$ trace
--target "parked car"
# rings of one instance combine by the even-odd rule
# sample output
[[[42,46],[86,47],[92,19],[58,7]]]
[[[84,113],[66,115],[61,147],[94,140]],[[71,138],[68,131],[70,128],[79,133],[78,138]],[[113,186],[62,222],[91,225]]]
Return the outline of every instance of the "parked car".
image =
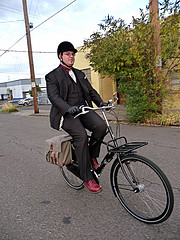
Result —
[[[18,105],[18,100],[9,100],[8,102],[13,104],[13,105],[17,107]]]
[[[33,105],[33,97],[28,97],[30,98],[27,98],[19,100],[18,104],[21,105],[25,106],[29,106]]]

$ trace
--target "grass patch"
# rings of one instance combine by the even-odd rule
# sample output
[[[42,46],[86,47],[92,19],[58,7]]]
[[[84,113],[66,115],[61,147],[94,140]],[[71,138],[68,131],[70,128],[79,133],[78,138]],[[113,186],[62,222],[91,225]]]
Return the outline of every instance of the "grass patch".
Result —
[[[8,103],[3,104],[1,112],[17,112],[20,111],[16,108],[17,107],[12,104],[13,103],[6,102]]]
[[[158,114],[150,118],[147,122],[147,123],[152,124],[166,126],[171,126],[175,125],[180,124],[180,113],[178,112],[172,112],[168,111],[170,112],[165,112],[162,114]]]

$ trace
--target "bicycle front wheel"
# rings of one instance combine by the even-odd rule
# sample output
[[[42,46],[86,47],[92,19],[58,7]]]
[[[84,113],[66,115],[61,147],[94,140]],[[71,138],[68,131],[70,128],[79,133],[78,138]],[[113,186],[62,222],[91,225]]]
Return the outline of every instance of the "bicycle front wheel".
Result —
[[[121,161],[122,161],[123,171],[118,159],[116,159],[112,166],[111,173],[111,184],[114,192],[118,199],[122,205],[132,216],[141,221],[147,223],[151,224],[155,224],[160,223],[168,219],[171,214],[173,209],[174,201],[173,192],[170,184],[167,178],[160,168],[154,163],[148,159],[138,155],[134,154],[129,154],[128,156],[124,156]]]
[[[75,163],[71,164],[70,164],[66,166],[60,167],[61,174],[65,182],[72,188],[78,190],[82,189],[84,187],[83,180],[81,180],[79,172],[78,165]]]

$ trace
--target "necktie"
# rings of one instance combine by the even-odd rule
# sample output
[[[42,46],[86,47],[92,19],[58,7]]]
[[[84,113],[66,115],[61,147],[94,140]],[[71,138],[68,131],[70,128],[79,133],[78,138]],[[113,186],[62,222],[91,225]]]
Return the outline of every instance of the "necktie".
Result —
[[[73,71],[70,69],[69,72],[69,74],[74,81],[75,83],[76,81],[76,77]]]

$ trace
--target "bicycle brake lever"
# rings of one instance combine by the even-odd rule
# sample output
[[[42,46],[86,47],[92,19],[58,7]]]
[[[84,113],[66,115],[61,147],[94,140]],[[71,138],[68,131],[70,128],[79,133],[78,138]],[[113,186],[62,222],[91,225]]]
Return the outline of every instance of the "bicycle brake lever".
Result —
[[[88,113],[89,111],[83,109],[82,111],[75,116],[73,117],[76,118],[81,115]]]

